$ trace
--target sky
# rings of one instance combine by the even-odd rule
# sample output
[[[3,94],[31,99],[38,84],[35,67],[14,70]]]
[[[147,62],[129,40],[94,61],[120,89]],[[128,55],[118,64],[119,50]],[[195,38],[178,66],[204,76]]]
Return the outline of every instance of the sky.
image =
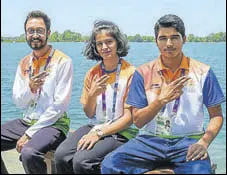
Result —
[[[94,21],[98,19],[105,19],[110,20],[117,24],[124,34],[133,35],[137,34],[154,36],[153,28],[157,20],[162,16],[166,14],[174,14],[179,16],[185,22],[186,34],[193,34],[197,36],[206,36],[211,33],[222,32],[226,32],[226,0],[38,0],[34,1],[30,0],[1,0],[1,36],[18,36],[24,33],[24,22],[28,13],[33,10],[40,10],[46,13],[51,19],[51,32],[57,31],[61,33],[68,29],[74,32],[78,32],[84,35],[90,35]]]

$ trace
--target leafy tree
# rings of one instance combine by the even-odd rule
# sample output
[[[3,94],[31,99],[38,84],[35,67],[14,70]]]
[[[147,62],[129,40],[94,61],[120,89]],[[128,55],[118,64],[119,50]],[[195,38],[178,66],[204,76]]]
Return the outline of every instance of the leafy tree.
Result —
[[[142,42],[143,40],[141,36],[139,35],[141,34],[136,34],[134,38],[134,42]]]
[[[58,31],[55,31],[55,32],[51,34],[50,39],[50,41],[55,42],[59,42],[59,35]]]
[[[62,33],[58,33],[60,32],[56,31],[50,36],[49,40],[53,42],[84,42],[88,41],[89,37],[90,36],[84,36],[77,32],[73,32],[70,30],[66,30]],[[207,36],[203,37],[199,37],[192,34],[189,34],[187,37],[187,41],[190,42],[226,42],[226,32],[220,32],[216,33],[212,33]],[[137,34],[133,36],[129,36],[125,35],[127,38],[129,42],[155,42],[155,38],[152,36],[142,36],[139,34]],[[20,42],[24,42],[26,41],[25,36],[25,34],[23,34],[18,37],[1,37],[1,42],[14,42],[12,41]]]
[[[81,42],[85,42],[89,40],[89,36],[82,36],[81,38]]]
[[[187,41],[190,42],[194,41],[195,40],[195,36],[193,34],[189,34],[187,37]]]
[[[79,33],[73,32],[71,38],[72,36],[72,41],[79,42],[82,40],[82,35]]]
[[[65,41],[71,41],[72,39],[72,34],[71,30],[65,30],[63,33],[62,39]]]

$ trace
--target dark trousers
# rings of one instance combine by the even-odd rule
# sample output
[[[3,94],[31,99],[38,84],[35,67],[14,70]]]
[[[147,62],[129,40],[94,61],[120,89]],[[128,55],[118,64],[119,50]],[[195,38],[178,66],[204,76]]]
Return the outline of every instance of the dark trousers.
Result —
[[[56,170],[58,174],[99,174],[101,173],[100,168],[101,161],[103,160],[106,155],[115,149],[123,144],[129,140],[119,134],[107,136],[98,141],[91,150],[82,150],[77,152],[77,145],[80,139],[91,130],[93,126],[91,125],[85,125],[67,137],[67,139],[62,142],[57,149],[55,153],[55,158]]]
[[[56,149],[59,144],[64,140],[66,136],[59,130],[55,128],[51,127],[46,127],[41,129],[32,136],[31,140],[28,141],[21,150],[20,159],[21,160],[26,173],[29,174],[46,174],[47,172],[46,164],[44,161],[44,154],[53,149]],[[16,143],[29,127],[22,119],[16,119],[6,123],[1,126],[1,151],[5,151],[8,150],[13,149],[16,147]],[[1,156],[1,173],[7,173],[7,171]]]

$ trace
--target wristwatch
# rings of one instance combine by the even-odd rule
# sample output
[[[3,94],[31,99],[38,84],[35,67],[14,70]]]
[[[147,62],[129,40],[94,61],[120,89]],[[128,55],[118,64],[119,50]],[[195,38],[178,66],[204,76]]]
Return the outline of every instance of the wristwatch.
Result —
[[[104,135],[103,131],[100,129],[96,129],[95,132],[96,130],[96,135],[100,138],[102,138]]]

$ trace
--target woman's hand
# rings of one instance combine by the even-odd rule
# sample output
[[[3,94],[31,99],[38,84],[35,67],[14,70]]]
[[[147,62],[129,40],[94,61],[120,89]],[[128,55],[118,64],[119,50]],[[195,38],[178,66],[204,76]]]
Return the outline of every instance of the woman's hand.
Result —
[[[83,136],[79,141],[77,147],[77,151],[86,149],[89,150],[97,143],[100,139],[96,133],[97,132],[89,132],[89,133]]]
[[[109,77],[109,76],[105,74],[99,78],[97,78],[97,73],[94,77],[94,79],[93,79],[89,93],[90,96],[96,97],[106,90],[107,82],[107,81]]]

